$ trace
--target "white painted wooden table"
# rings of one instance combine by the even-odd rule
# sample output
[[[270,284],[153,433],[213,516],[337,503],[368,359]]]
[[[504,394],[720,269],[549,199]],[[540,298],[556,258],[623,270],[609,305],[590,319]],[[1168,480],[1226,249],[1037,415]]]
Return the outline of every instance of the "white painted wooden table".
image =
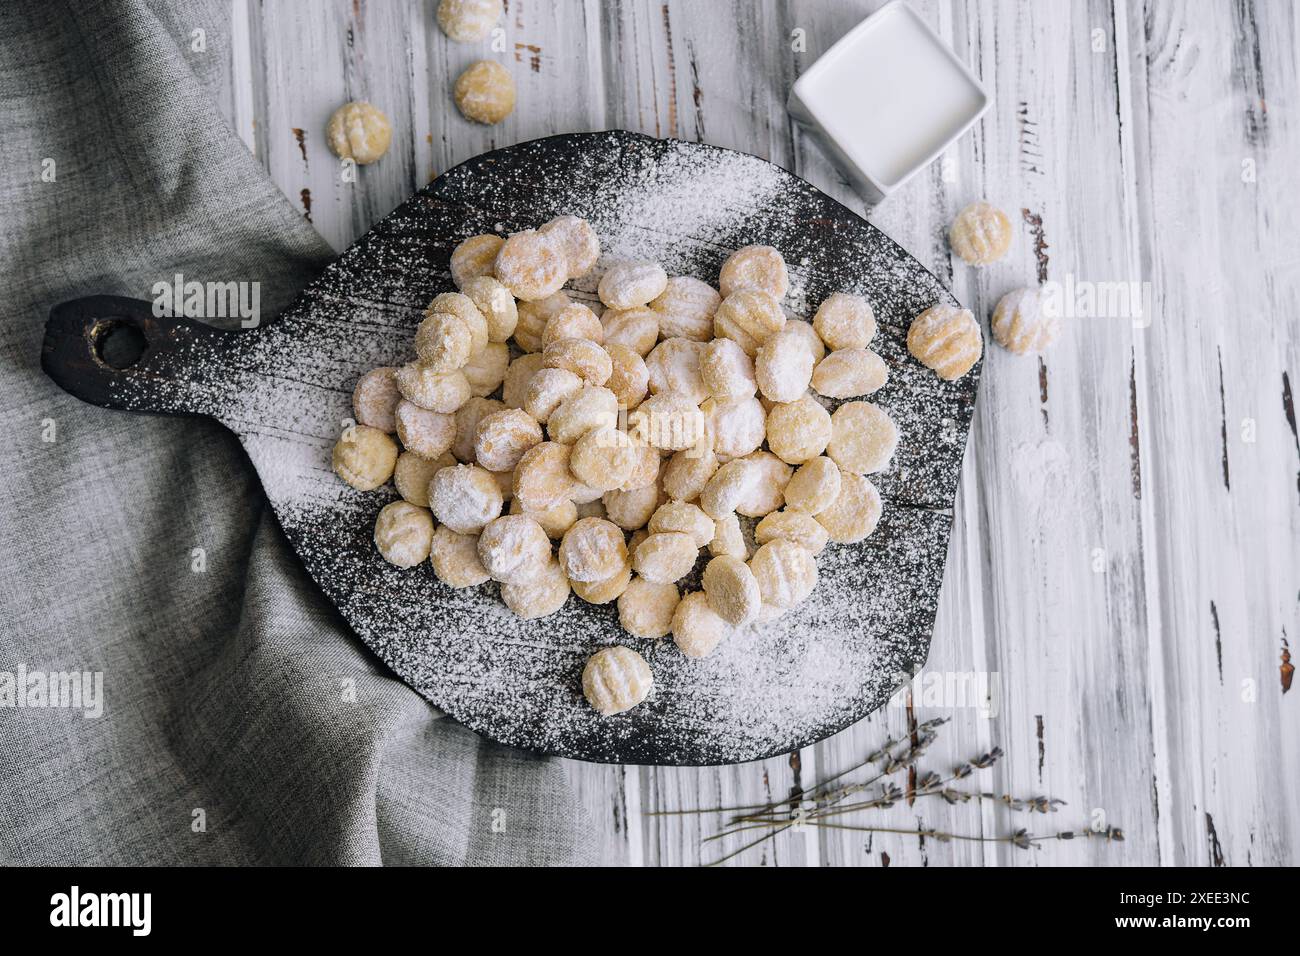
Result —
[[[1126,842],[1074,841],[1028,851],[995,844],[824,829],[787,832],[737,861],[754,864],[1300,864],[1300,687],[1282,692],[1282,655],[1300,634],[1300,450],[1292,395],[1300,386],[1300,192],[1294,186],[1300,163],[1300,13],[1287,1],[1025,4],[918,0],[913,4],[985,81],[995,107],[944,159],[874,210],[867,210],[783,110],[791,81],[879,1],[625,2],[510,0],[496,41],[457,46],[438,31],[431,2],[236,2],[222,105],[251,149],[332,246],[340,250],[438,172],[493,147],[553,133],[620,128],[743,149],[789,168],[868,217],[909,250],[985,318],[1003,291],[1032,282],[1149,283],[1153,308],[1147,328],[1121,318],[1078,318],[1042,361],[991,349],[966,462],[928,674],[952,687],[918,686],[912,698],[789,758],[721,769],[660,769],[572,764],[612,862],[695,864],[741,844],[700,842],[720,826],[717,817],[649,817],[643,812],[764,801],[852,764],[917,719],[953,717],[921,767],[941,772],[997,744],[1007,756],[978,780],[987,790],[1068,800],[1053,817],[923,797],[876,814],[876,825],[990,836],[1106,824],[1124,828]],[[388,112],[396,131],[389,155],[345,184],[321,137],[328,113],[346,99],[370,99]],[[982,196],[1011,211],[1022,226],[1009,259],[977,273],[949,256],[944,229],[959,207]],[[461,68],[486,56],[510,66],[520,88],[516,112],[497,128],[471,125],[456,113],[448,91]],[[988,675],[994,704],[961,692],[966,674]]]

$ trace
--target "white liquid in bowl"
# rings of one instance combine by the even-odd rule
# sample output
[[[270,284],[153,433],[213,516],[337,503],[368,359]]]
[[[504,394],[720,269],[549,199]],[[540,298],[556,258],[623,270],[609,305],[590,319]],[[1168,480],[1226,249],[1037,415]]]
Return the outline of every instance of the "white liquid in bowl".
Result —
[[[908,7],[898,3],[886,8],[830,51],[804,78],[798,94],[817,121],[853,163],[886,191],[891,189],[928,162],[978,116],[987,103],[987,97],[952,53]]]

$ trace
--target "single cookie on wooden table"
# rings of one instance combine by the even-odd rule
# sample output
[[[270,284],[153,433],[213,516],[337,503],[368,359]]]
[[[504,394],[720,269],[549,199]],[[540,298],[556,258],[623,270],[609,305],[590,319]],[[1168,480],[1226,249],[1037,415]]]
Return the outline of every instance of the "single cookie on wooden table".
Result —
[[[1060,330],[1061,320],[1059,315],[1051,314],[1045,309],[1041,292],[1038,288],[1023,288],[1006,293],[998,302],[993,312],[991,324],[994,340],[1005,349],[1017,355],[1040,353],[1052,344]]]
[[[453,89],[454,100],[459,110],[466,119],[486,125],[492,125],[501,122],[513,111],[516,97],[515,83],[509,71],[498,62],[483,60],[473,64],[460,74]]]
[[[352,101],[338,108],[331,116],[327,124],[326,135],[328,144],[336,156],[364,165],[377,161],[387,150],[391,142],[392,129],[388,117],[377,107],[365,101]]]
[[[459,43],[472,43],[486,39],[503,15],[504,6],[502,0],[439,0],[436,16],[438,24],[447,37]]]
[[[982,199],[969,205],[960,211],[949,229],[949,242],[954,252],[967,263],[973,265],[986,265],[1000,260],[1008,251],[1013,235],[1010,220],[1004,212]]]

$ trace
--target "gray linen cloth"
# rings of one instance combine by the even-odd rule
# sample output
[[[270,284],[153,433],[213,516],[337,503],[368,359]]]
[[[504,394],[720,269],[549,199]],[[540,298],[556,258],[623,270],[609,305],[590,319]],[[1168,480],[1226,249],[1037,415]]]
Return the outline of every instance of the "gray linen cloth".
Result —
[[[7,453],[0,510],[0,864],[553,864],[595,860],[594,838],[563,765],[491,744],[438,714],[371,657],[305,575],[268,510],[255,473],[233,436],[214,423],[99,410],[62,393],[38,368],[43,324],[53,303],[94,292],[150,298],[150,286],[176,272],[213,281],[259,281],[266,316],[285,306],[327,259],[330,251],[272,184],[217,110],[211,90],[214,46],[227,42],[229,2],[7,0],[0,16],[0,263],[0,418]],[[51,672],[102,673],[102,717],[15,696],[13,683]],[[206,56],[189,51],[190,32],[197,23],[208,30]],[[193,570],[196,547],[204,549],[207,570]]]

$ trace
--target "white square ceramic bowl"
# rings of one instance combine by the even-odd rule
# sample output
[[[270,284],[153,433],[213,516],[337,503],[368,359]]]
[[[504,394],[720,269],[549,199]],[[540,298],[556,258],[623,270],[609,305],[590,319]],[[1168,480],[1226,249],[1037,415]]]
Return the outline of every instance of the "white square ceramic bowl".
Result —
[[[893,0],[847,33],[802,74],[792,88],[787,107],[793,118],[816,138],[857,191],[870,202],[876,204],[936,158],[975,123],[991,103],[988,96],[972,72],[907,4]]]

